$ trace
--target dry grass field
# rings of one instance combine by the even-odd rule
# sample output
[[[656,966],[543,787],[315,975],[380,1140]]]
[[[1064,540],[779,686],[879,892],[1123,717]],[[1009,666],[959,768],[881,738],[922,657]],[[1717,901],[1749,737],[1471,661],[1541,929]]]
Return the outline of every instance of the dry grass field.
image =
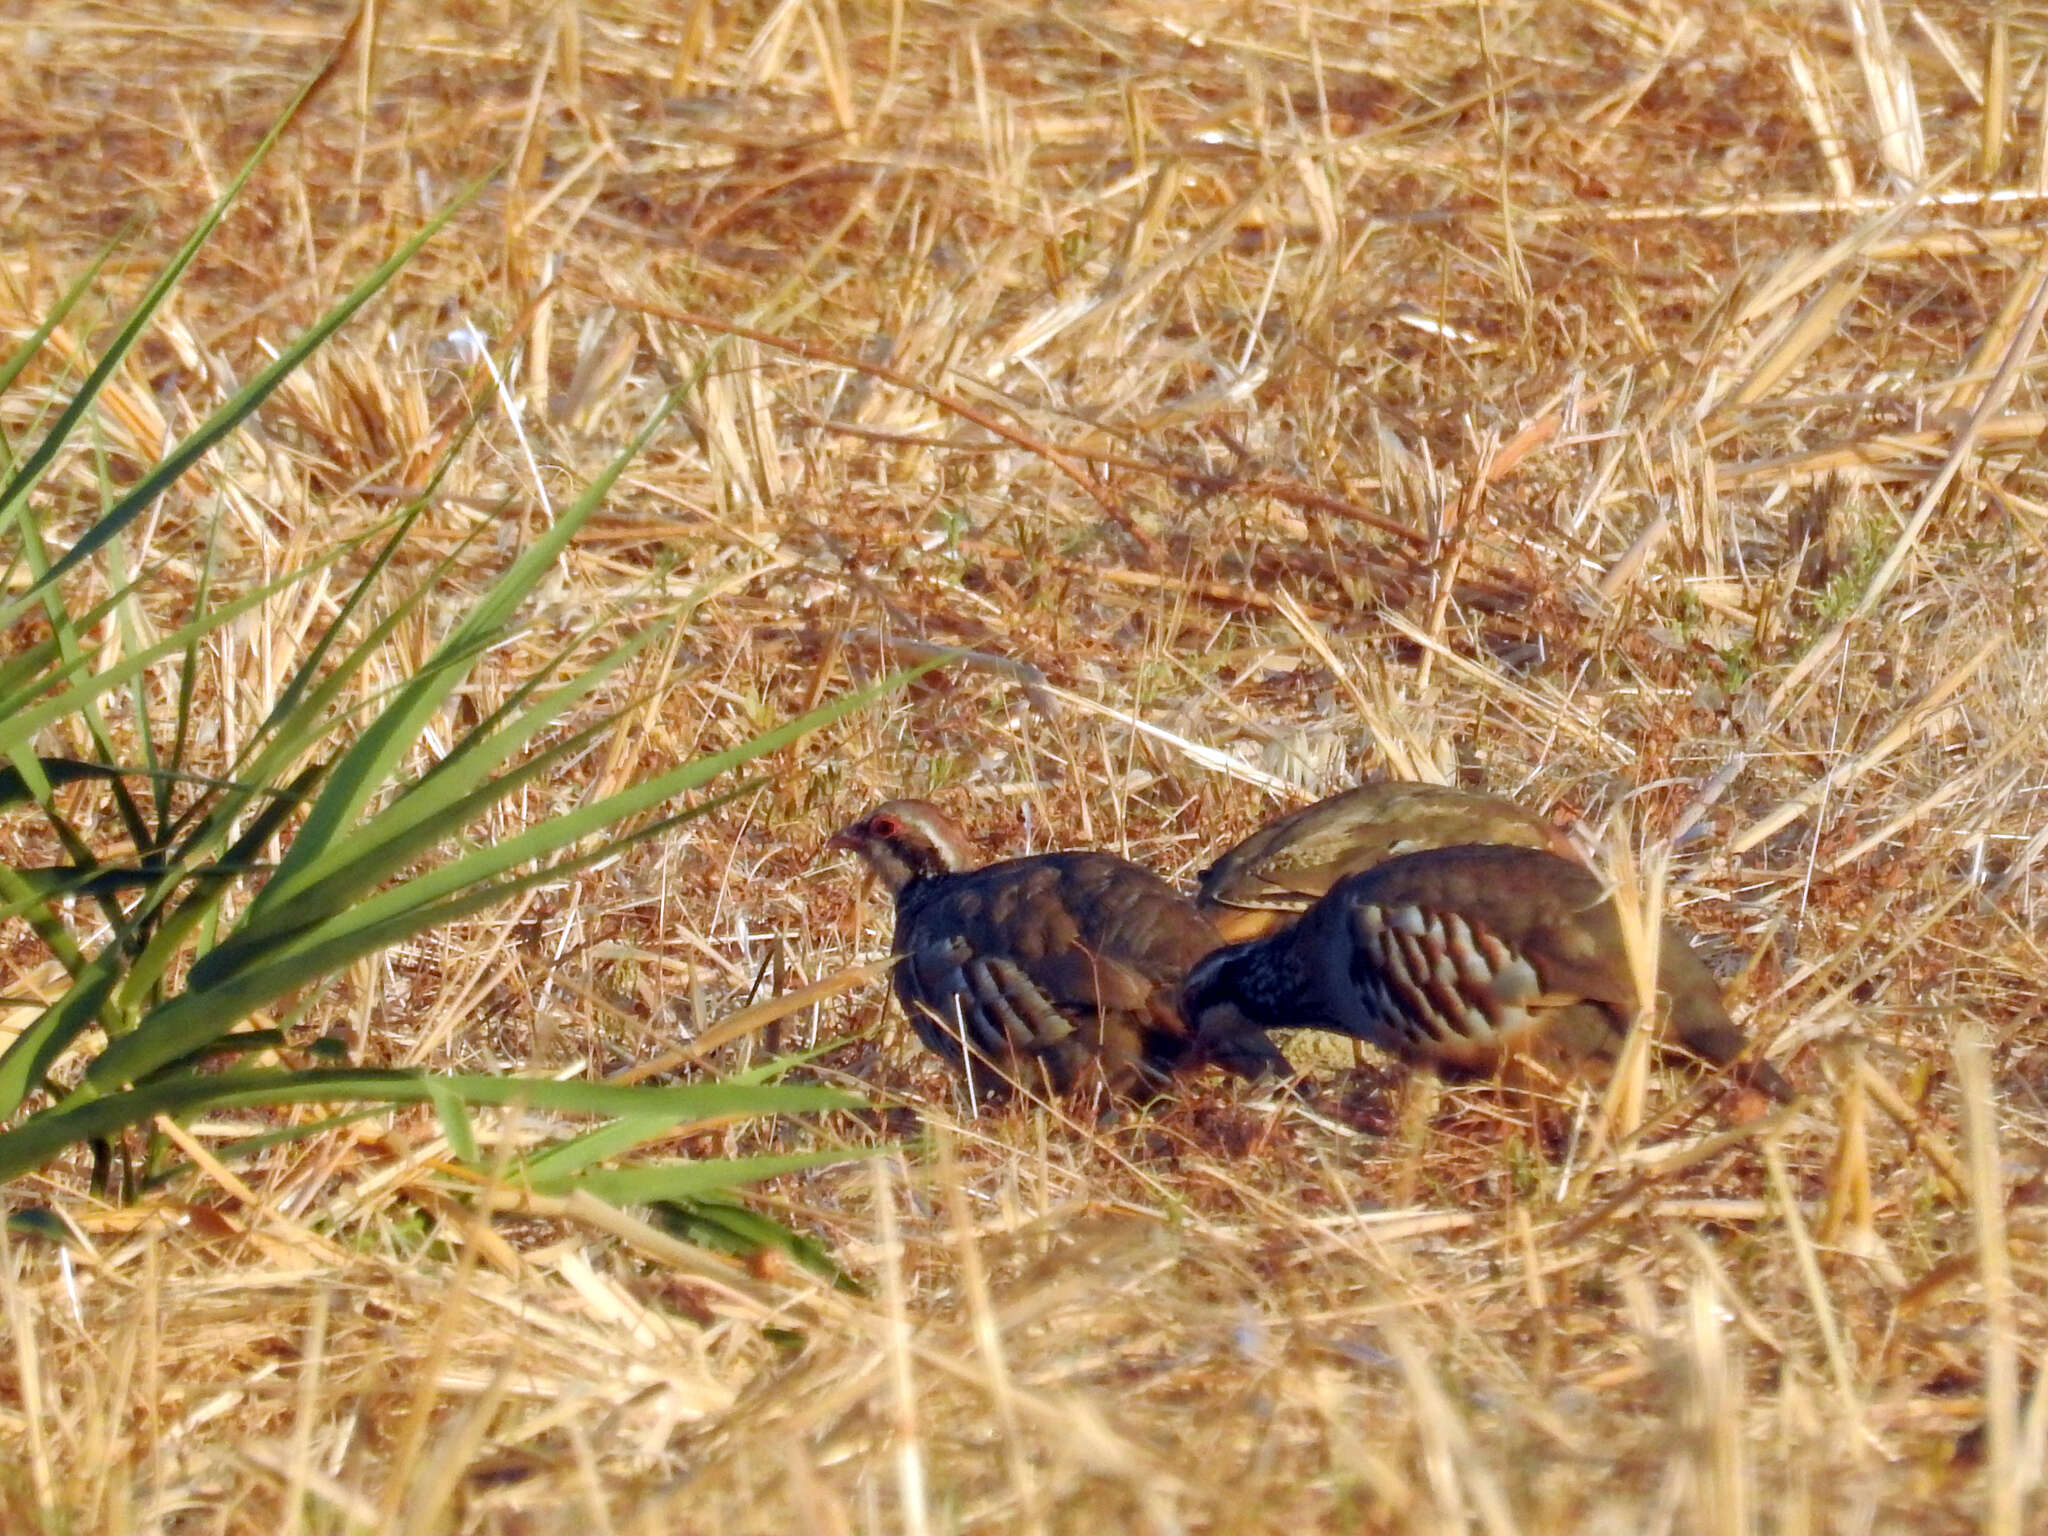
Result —
[[[389,514],[489,387],[463,346],[480,337],[507,376],[396,573],[461,550],[446,597],[460,604],[620,448],[669,384],[702,376],[459,699],[477,714],[586,622],[605,645],[688,603],[688,621],[611,682],[631,721],[527,791],[491,837],[758,730],[947,646],[968,654],[767,761],[764,783],[677,832],[354,969],[285,1022],[378,1063],[599,1077],[653,1061],[687,1079],[822,1045],[809,1075],[858,1090],[872,1110],[692,1131],[672,1155],[849,1145],[875,1154],[758,1186],[750,1201],[833,1255],[847,1284],[778,1256],[740,1260],[681,1244],[638,1212],[465,1182],[430,1111],[368,1117],[228,1162],[212,1150],[286,1116],[211,1116],[179,1129],[193,1172],[124,1204],[95,1194],[83,1156],[11,1186],[76,1229],[68,1247],[15,1234],[0,1257],[0,1528],[10,1532],[1174,1532],[1801,1533],[2040,1531],[2048,1514],[2048,726],[2048,388],[2048,10],[2001,0],[1530,0],[505,3],[387,3],[203,252],[38,498],[61,536],[476,177],[478,201],[134,529],[168,615],[199,581],[248,588]],[[1589,1090],[1540,1107],[1491,1086],[1408,1092],[1386,1060],[1358,1052],[1294,1097],[1208,1076],[1120,1117],[1026,1105],[976,1115],[883,999],[888,905],[823,838],[884,796],[929,793],[991,854],[1101,845],[1185,879],[1265,817],[1366,776],[1491,787],[1550,813],[1696,932],[1749,1030],[1802,1096],[1770,1111],[1658,1068],[1643,1112]],[[11,351],[124,227],[95,295],[1,399],[0,430],[20,445],[349,23],[348,6],[17,2],[0,15],[0,328]],[[261,608],[209,654],[197,751],[231,751],[299,655],[318,592]],[[26,924],[0,924],[0,1044],[62,977]],[[749,1004],[809,986],[808,1001],[675,1050]],[[510,1112],[478,1124],[506,1152],[548,1127]]]

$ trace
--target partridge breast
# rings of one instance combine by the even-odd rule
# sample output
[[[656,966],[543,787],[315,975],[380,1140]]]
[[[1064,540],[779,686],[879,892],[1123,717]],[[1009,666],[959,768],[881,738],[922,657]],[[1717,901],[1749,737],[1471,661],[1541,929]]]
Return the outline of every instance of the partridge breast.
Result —
[[[1547,819],[1499,796],[1419,782],[1390,781],[1364,785],[1318,802],[1265,825],[1225,853],[1200,876],[1198,905],[1228,940],[1235,942],[1275,931],[1296,918],[1341,879],[1408,853],[1467,844],[1509,845],[1543,849],[1562,857],[1577,858],[1567,838]]]

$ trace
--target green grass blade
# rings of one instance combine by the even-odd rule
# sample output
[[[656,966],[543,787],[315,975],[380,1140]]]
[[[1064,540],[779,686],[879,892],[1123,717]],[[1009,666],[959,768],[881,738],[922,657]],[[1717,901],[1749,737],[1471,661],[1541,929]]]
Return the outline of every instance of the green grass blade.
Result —
[[[316,784],[325,766],[315,763],[282,789],[269,792],[269,802],[244,828],[236,841],[219,860],[203,864],[192,861],[201,843],[188,843],[176,851],[162,884],[137,905],[131,917],[131,926],[153,917],[157,920],[146,944],[130,963],[122,994],[123,1012],[136,1008],[183,951],[193,930],[217,911],[218,900],[230,880],[256,868],[256,860],[269,840]],[[162,909],[173,902],[179,880],[190,881],[191,889],[166,912]]]
[[[346,544],[313,558],[306,566],[253,589],[158,639],[155,643],[66,689],[62,694],[38,704],[23,704],[9,709],[6,701],[0,701],[0,755],[17,762],[33,752],[33,742],[40,732],[79,713],[102,694],[125,686],[167,657],[182,653],[187,646],[256,608],[307,575],[342,558],[352,546]],[[89,656],[67,665],[63,674],[69,676],[91,665]]]
[[[779,1175],[854,1160],[890,1149],[829,1148],[804,1153],[770,1154],[738,1159],[696,1159],[622,1168],[591,1169],[557,1182],[529,1181],[536,1193],[561,1195],[579,1189],[613,1204],[645,1204],[710,1195]]]
[[[429,1096],[444,1137],[454,1155],[463,1162],[475,1166],[479,1159],[478,1146],[473,1125],[459,1093],[442,1083],[429,1078],[430,1088]]]
[[[245,186],[306,105],[331,79],[353,40],[353,26],[324,66],[285,107],[216,200],[149,287],[82,385],[0,493],[0,518],[9,517],[70,440],[76,428]],[[0,607],[0,628],[11,624],[39,593],[112,537],[125,522],[111,528],[104,517],[65,555],[35,580],[16,602]],[[129,515],[129,520],[142,509],[138,506]],[[178,470],[191,467],[188,459]]]
[[[417,1071],[343,1068],[306,1070],[250,1069],[174,1078],[83,1102],[74,1101],[39,1112],[0,1136],[0,1185],[42,1164],[71,1146],[101,1140],[162,1113],[174,1116],[309,1103],[432,1104],[436,1094],[453,1093],[467,1106],[523,1107],[540,1112],[599,1115],[670,1114],[678,1121],[712,1122],[774,1115],[805,1114],[860,1107],[860,1100],[837,1090],[808,1085],[734,1085],[717,1082],[659,1087],[469,1075],[438,1076]]]
[[[843,1290],[858,1293],[862,1288],[835,1261],[829,1249],[815,1238],[796,1232],[736,1202],[713,1195],[657,1201],[648,1208],[652,1220],[665,1232],[691,1244],[747,1259],[765,1250],[779,1252]]]
[[[464,738],[461,764],[427,774],[303,874],[300,894],[279,902],[257,903],[230,941],[201,960],[193,978],[201,986],[264,947],[305,930],[361,897],[542,775],[551,766],[574,754],[615,723],[611,715],[493,780],[486,774],[591,692],[663,631],[654,627],[615,650],[488,739]]]
[[[0,608],[0,624],[12,623],[23,605],[102,549],[220,441],[235,430],[298,367],[379,292],[456,213],[479,193],[484,183],[478,182],[461,192],[333,307],[280,353],[278,357],[173,448],[14,603]]]
[[[708,782],[737,767],[779,749],[872,704],[943,661],[943,657],[894,674],[726,750],[702,757],[471,853],[358,904],[345,921],[378,922],[393,909],[433,901],[538,860]]]
[[[17,656],[0,661],[0,722],[10,722],[35,700],[89,667],[92,653],[81,655],[67,645],[68,631],[90,631],[131,597],[131,589],[117,586],[112,593],[71,622],[55,621],[52,632]]]
[[[215,1157],[223,1164],[233,1166],[243,1159],[278,1146],[304,1140],[363,1120],[385,1112],[382,1105],[374,1105],[231,1140],[213,1149]],[[195,1165],[181,1161],[164,1166],[148,1176],[142,1185],[146,1189],[159,1188],[193,1170]]]
[[[116,235],[103,246],[84,270],[60,295],[55,306],[42,321],[15,349],[0,366],[0,398],[5,395],[57,328],[91,289],[107,262],[142,226],[142,219],[138,216],[130,219]]]
[[[329,916],[314,929],[280,936],[275,953],[237,952],[234,965],[207,966],[199,975],[206,983],[152,1012],[131,1035],[112,1043],[88,1071],[80,1093],[100,1093],[124,1082],[133,1082],[203,1046],[212,1033],[224,1033],[249,1012],[365,956],[490,906],[516,889],[559,877],[559,865],[517,879],[491,885],[509,871],[553,856],[566,847],[871,704],[945,659],[941,657],[893,675],[723,752],[701,758],[512,837],[502,839],[365,900],[327,905]]]
[[[526,889],[558,881],[566,871],[610,857],[616,845],[609,844],[576,858],[511,879],[466,890],[434,904],[399,904],[374,921],[364,922],[359,911],[303,936],[293,936],[266,954],[244,957],[244,963],[203,988],[190,988],[151,1011],[132,1033],[112,1042],[90,1067],[73,1097],[95,1097],[114,1084],[140,1081],[200,1051],[258,1007],[314,983],[363,958],[428,931],[491,908]]]
[[[671,390],[639,431],[531,547],[521,553],[445,639],[433,658],[336,764],[327,790],[311,809],[277,875],[256,901],[256,909],[284,902],[309,882],[322,856],[353,829],[365,803],[393,778],[398,763],[412,750],[449,693],[466,674],[468,663],[490,646],[563,549],[679,402],[679,391]]]
[[[113,958],[104,952],[75,976],[63,997],[49,1007],[0,1054],[0,1123],[12,1118],[31,1092],[39,1087],[51,1064],[64,1052],[79,1033],[94,1022],[118,979],[118,968]]]
[[[598,1163],[623,1156],[644,1145],[675,1134],[679,1121],[675,1115],[639,1113],[625,1116],[595,1130],[564,1141],[520,1162],[520,1180],[536,1189],[565,1187],[569,1179]]]

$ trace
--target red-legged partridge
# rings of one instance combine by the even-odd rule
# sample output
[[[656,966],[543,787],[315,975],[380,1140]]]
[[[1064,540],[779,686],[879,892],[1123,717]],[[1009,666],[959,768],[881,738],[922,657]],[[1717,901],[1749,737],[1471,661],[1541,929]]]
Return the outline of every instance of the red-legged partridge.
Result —
[[[928,802],[896,799],[837,833],[828,845],[859,853],[896,900],[894,987],[922,1043],[967,1077],[976,1097],[1001,1097],[1012,1087],[1064,1093],[1097,1081],[1119,1096],[1153,1092],[1179,1067],[1193,1064],[1191,1036],[1177,1008],[1178,990],[1190,966],[1217,947],[1220,936],[1186,899],[1152,873],[1113,855],[1086,851],[1050,853],[979,865],[957,826]],[[1221,1042],[1211,1059],[1247,1077],[1285,1071],[1285,1062],[1261,1036]]]
[[[1326,1030],[1369,1042],[1405,1060],[1460,1074],[1497,1072],[1520,1056],[1562,1071],[1615,1056],[1637,1008],[1636,990],[1611,894],[1585,866],[1541,850],[1508,846],[1458,846],[1402,855],[1340,880],[1292,926],[1273,936],[1219,950],[1193,968],[1183,991],[1183,1010],[1200,1048],[1239,1054],[1246,1033],[1297,1027]],[[1737,1059],[1745,1039],[1725,1009],[1716,980],[1674,926],[1666,924],[1658,949],[1659,1040],[1664,1047],[1721,1066]],[[1748,1068],[1752,1083],[1783,1099],[1791,1090],[1767,1063]]]

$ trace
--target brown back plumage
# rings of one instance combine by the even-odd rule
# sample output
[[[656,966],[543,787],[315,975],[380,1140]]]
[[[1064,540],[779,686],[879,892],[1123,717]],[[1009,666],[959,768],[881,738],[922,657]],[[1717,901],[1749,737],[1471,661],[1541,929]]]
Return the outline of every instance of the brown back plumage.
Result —
[[[1291,922],[1341,879],[1407,853],[1464,844],[1515,845],[1576,858],[1568,839],[1549,821],[1513,802],[1494,795],[1419,782],[1389,781],[1359,786],[1269,822],[1229,850],[1200,875],[1198,905],[1229,941],[1235,942],[1273,932]]]

